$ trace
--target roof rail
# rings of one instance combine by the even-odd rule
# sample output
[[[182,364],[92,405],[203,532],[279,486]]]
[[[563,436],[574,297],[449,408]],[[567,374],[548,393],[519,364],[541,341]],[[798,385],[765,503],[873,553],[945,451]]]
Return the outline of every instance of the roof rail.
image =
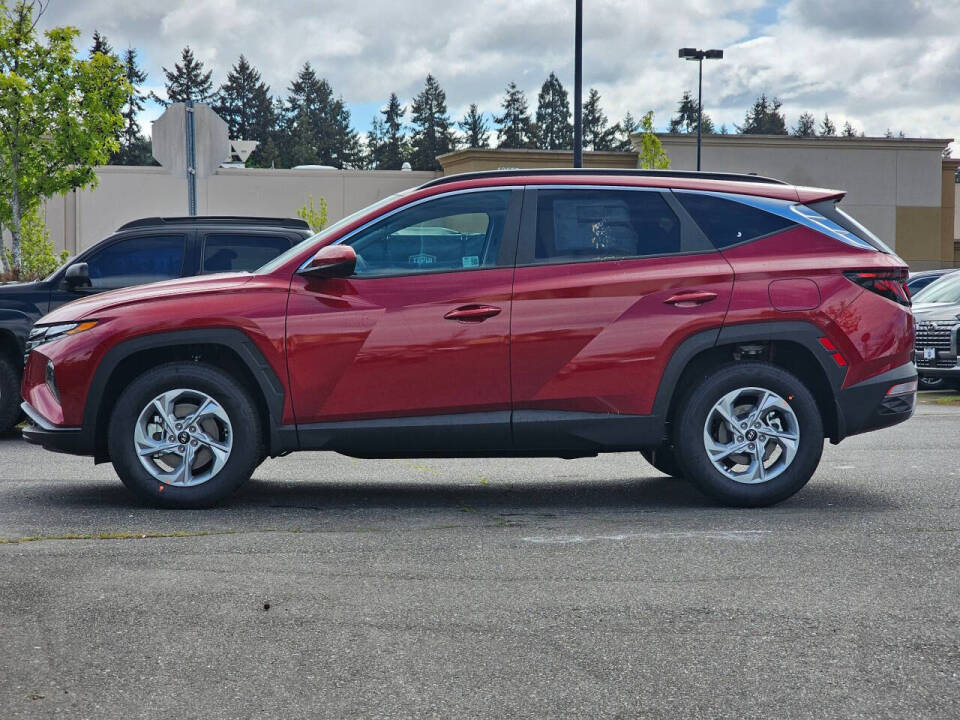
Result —
[[[238,216],[190,216],[185,217],[151,217],[134,220],[126,223],[119,227],[117,231],[134,228],[151,227],[169,225],[211,224],[247,226],[267,226],[310,230],[309,224],[302,219],[292,218],[250,217]]]
[[[424,184],[419,188],[427,188],[459,181],[488,178],[534,176],[568,176],[573,175],[596,176],[619,176],[679,178],[732,181],[784,185],[790,184],[780,180],[754,174],[672,170],[616,169],[590,168],[585,169],[563,168],[550,168],[540,169],[532,168],[473,172],[440,177]]]

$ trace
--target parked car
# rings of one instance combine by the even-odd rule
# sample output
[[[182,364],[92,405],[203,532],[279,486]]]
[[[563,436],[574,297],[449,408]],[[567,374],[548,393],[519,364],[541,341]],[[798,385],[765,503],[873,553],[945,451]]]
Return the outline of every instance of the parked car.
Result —
[[[955,268],[942,269],[914,272],[910,273],[907,285],[912,297],[921,291],[930,285],[938,281],[942,278],[957,271],[956,267]]]
[[[960,274],[949,274],[917,294],[914,299],[914,313],[916,325],[916,335],[915,362],[918,368],[921,389],[939,390],[960,387],[960,361],[958,357],[958,335],[960,331]]]
[[[312,234],[304,221],[298,219],[206,216],[175,218],[146,218],[126,223],[112,235],[83,252],[42,281],[0,285],[0,435],[10,430],[20,417],[20,381],[28,332],[37,319],[67,302],[117,288],[207,273],[254,269]]]
[[[202,507],[221,501],[245,482],[262,459],[298,450],[330,450],[361,458],[508,456],[586,457],[605,452],[641,450],[661,471],[690,479],[711,496],[730,505],[767,506],[795,494],[818,466],[824,442],[903,422],[912,415],[917,385],[906,264],[836,206],[844,192],[796,187],[754,176],[669,171],[496,171],[441,178],[359,211],[252,272],[192,278],[80,300],[50,314],[34,329],[22,388],[31,422],[23,437],[49,448],[112,462],[123,483],[141,497],[171,507]]]

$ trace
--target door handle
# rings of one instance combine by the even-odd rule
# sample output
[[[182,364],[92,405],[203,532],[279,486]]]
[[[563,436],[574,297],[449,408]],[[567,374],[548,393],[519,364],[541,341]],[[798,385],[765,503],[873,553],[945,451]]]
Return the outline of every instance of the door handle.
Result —
[[[466,322],[478,323],[500,314],[502,310],[498,307],[487,305],[481,305],[473,304],[463,306],[447,312],[444,316],[445,319]]]
[[[718,297],[717,293],[706,291],[690,291],[688,292],[682,292],[672,296],[665,300],[665,304],[671,304],[680,307],[693,307],[701,305],[716,299]]]

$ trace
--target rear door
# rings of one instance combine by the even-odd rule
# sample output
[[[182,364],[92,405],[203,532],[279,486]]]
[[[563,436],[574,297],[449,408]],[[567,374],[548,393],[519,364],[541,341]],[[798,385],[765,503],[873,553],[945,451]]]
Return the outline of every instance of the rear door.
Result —
[[[537,419],[537,411],[641,415],[651,414],[659,380],[671,355],[681,341],[698,331],[721,326],[731,297],[733,271],[669,192],[645,188],[556,186],[526,190],[514,291],[511,339],[511,372],[516,439],[523,444],[522,426]]]

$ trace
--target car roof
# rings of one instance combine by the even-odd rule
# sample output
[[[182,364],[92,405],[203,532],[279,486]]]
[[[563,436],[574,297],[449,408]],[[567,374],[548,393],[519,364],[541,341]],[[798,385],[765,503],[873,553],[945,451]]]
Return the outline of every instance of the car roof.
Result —
[[[268,227],[310,231],[309,223],[299,218],[228,216],[208,216],[150,217],[130,221],[119,227],[117,232],[133,229],[141,229],[155,227],[188,226],[203,226],[207,225],[245,227]]]
[[[476,172],[441,177],[424,184],[419,189],[445,188],[450,190],[509,185],[540,185],[559,184],[627,186],[720,192],[759,196],[809,203],[827,200],[841,200],[846,191],[790,185],[781,180],[749,174],[664,170],[648,170],[547,168],[543,169],[517,169]]]

